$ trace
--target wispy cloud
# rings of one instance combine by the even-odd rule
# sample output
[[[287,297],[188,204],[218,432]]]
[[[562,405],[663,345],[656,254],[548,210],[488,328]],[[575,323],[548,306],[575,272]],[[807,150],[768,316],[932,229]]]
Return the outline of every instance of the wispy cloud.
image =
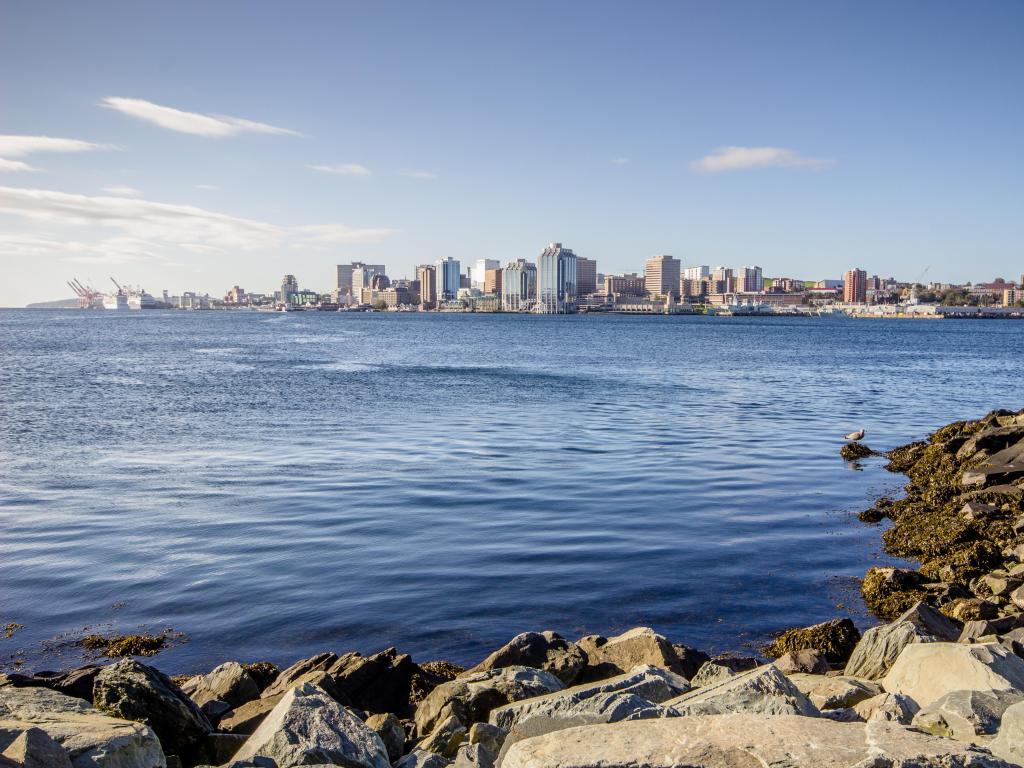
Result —
[[[80,140],[42,136],[10,135],[0,135],[0,172],[27,172],[39,170],[26,162],[9,158],[21,158],[37,153],[68,153],[110,149],[110,146]]]
[[[616,157],[611,160],[611,164],[618,165],[626,165],[630,163],[629,158],[625,157]]]
[[[30,172],[39,170],[25,162],[0,158],[0,172]]]
[[[2,234],[0,238],[0,255],[9,257],[30,259],[48,256],[57,256],[63,261],[88,264],[118,264],[146,260],[166,260],[166,254],[160,252],[144,241],[126,237],[111,237],[90,243],[77,240],[63,240],[27,234]]]
[[[313,170],[331,174],[357,176],[368,176],[372,172],[365,166],[360,164],[350,163],[342,164],[307,165],[307,167]]]
[[[141,194],[139,190],[130,186],[111,186],[102,188],[102,191],[106,193],[119,196],[136,197]]]
[[[385,228],[358,228],[336,223],[286,226],[214,212],[196,206],[162,203],[133,198],[109,196],[91,196],[54,191],[0,186],[0,212],[31,220],[70,226],[91,225],[116,230],[119,234],[100,243],[112,241],[121,244],[122,253],[151,254],[167,248],[208,253],[216,251],[274,249],[285,247],[318,248],[327,245],[377,243],[388,237],[393,231]],[[100,244],[93,244],[86,255],[103,252]],[[60,248],[58,253],[66,253],[67,248]]]
[[[222,188],[218,185],[208,184],[195,184],[196,189],[207,191],[218,191]]]
[[[407,171],[403,171],[399,174],[408,178],[422,180],[433,180],[438,178],[437,174],[423,170],[409,170]]]
[[[125,114],[167,129],[189,134],[217,138],[234,136],[244,132],[279,135],[301,135],[296,131],[246,119],[227,116],[196,113],[156,104],[145,100],[120,97],[105,97],[101,104]]]
[[[702,172],[717,172],[769,167],[815,169],[833,165],[835,161],[828,158],[807,157],[792,149],[773,147],[745,147],[729,146],[715,149],[708,155],[690,163],[691,170]]]

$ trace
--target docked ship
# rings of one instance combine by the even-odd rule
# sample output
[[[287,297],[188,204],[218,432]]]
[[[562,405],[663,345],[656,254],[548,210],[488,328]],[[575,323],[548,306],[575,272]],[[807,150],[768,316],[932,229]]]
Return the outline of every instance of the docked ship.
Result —
[[[112,281],[118,290],[114,293],[105,295],[103,299],[103,308],[111,310],[131,310],[156,309],[164,307],[163,302],[158,302],[155,298],[140,287],[123,286],[111,277]]]

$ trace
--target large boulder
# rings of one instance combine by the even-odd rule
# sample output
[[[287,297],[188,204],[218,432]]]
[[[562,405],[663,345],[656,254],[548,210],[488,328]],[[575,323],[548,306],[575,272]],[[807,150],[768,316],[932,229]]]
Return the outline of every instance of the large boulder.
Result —
[[[468,732],[466,728],[456,716],[450,715],[447,719],[436,725],[432,733],[416,745],[416,749],[442,755],[447,759],[454,759],[459,747],[468,738]]]
[[[8,684],[18,687],[45,687],[63,694],[92,702],[92,693],[95,677],[103,667],[96,665],[91,665],[62,672],[38,672],[33,675],[27,675],[15,673],[0,676],[0,685]]]
[[[874,682],[845,675],[827,676],[802,673],[788,674],[789,679],[819,710],[829,710],[853,707],[860,702],[882,693],[881,687]]]
[[[790,651],[776,659],[774,663],[784,674],[803,673],[821,675],[831,671],[831,666],[823,653],[815,649],[804,649],[796,651]]]
[[[365,722],[367,726],[376,732],[380,737],[386,748],[389,758],[393,764],[403,756],[406,736],[403,726],[395,715],[390,713],[372,715],[367,718]]]
[[[65,748],[41,729],[37,727],[31,727],[21,732],[9,745],[2,749],[2,756],[12,761],[22,768],[73,768]]]
[[[859,702],[853,706],[853,710],[859,719],[863,721],[879,720],[896,722],[908,726],[919,709],[918,705],[909,697],[897,694],[882,693]]]
[[[395,764],[394,768],[446,768],[451,765],[450,761],[438,754],[424,750],[414,749]]]
[[[806,650],[816,650],[824,654],[829,663],[840,664],[846,662],[860,638],[860,633],[849,618],[831,620],[807,627],[789,629],[780,634],[764,651],[767,656],[777,658],[791,652]]]
[[[912,726],[925,732],[962,741],[975,742],[978,736],[995,735],[1006,708],[1024,700],[1024,692],[961,690],[946,694],[919,711],[912,720]]]
[[[96,708],[109,715],[150,725],[159,738],[165,753],[178,755],[186,761],[199,762],[206,737],[213,729],[207,718],[195,703],[167,676],[155,669],[130,658],[126,658],[103,669],[95,679],[93,697]]]
[[[883,678],[895,660],[906,646],[916,642],[957,641],[962,631],[962,623],[946,616],[925,603],[917,602],[890,624],[884,624],[867,630],[855,648],[843,672],[849,675],[874,680]]]
[[[734,657],[729,656],[713,658],[702,664],[694,675],[690,677],[690,683],[693,688],[703,687],[735,676],[741,672],[748,671],[761,666],[757,659],[750,657]]]
[[[521,633],[490,655],[468,672],[473,673],[491,669],[515,666],[522,666],[540,669],[552,673],[567,685],[572,684],[587,663],[587,655],[574,643],[551,631]]]
[[[409,707],[411,683],[414,676],[421,671],[408,654],[401,654],[392,647],[366,657],[354,652],[343,655],[325,670],[331,677],[342,702],[347,701],[357,708],[374,713],[396,713],[404,716]]]
[[[64,695],[43,687],[16,688],[3,686],[0,690],[0,750],[6,750],[20,733],[34,727],[39,728],[64,748],[74,768],[166,768],[166,759],[157,736],[149,726],[104,715],[82,699]]]
[[[486,721],[492,709],[508,703],[561,690],[563,686],[556,676],[541,670],[523,667],[506,667],[466,675],[437,686],[418,706],[415,717],[417,733],[422,736],[431,733],[436,725],[453,714],[467,727],[476,722]]]
[[[227,733],[242,734],[252,734],[267,715],[273,710],[284,694],[279,694],[269,697],[256,699],[246,703],[236,709],[231,710],[221,717],[218,723],[218,729]]]
[[[1024,660],[997,643],[974,644],[942,643],[913,644],[904,648],[881,683],[886,692],[904,694],[915,700],[921,707],[926,707],[948,693],[963,690],[1024,690]]]
[[[495,708],[490,713],[489,722],[507,730],[526,719],[539,714],[549,715],[553,712],[571,708],[580,702],[602,694],[615,693],[632,695],[651,703],[663,703],[686,692],[690,689],[685,679],[667,670],[643,664],[628,673],[604,680],[575,686],[545,695],[528,698]]]
[[[261,697],[268,698],[282,694],[303,682],[307,682],[311,675],[326,672],[338,659],[337,653],[325,652],[306,659],[299,660],[278,674],[274,681],[265,687],[261,693]]]
[[[751,713],[775,715],[790,714],[817,717],[820,713],[810,700],[773,665],[770,664],[694,690],[666,702],[666,706],[685,716],[733,713]]]
[[[670,768],[763,768],[767,766],[797,768],[1009,768],[1008,764],[972,746],[914,732],[891,722],[847,723],[785,715],[770,718],[749,714],[730,714],[707,717],[701,716],[638,721],[574,728],[521,741],[511,746],[501,764],[503,768]]]
[[[342,765],[351,768],[390,768],[386,747],[376,733],[319,687],[311,683],[303,683],[284,693],[274,710],[267,716],[234,757],[236,761],[251,760],[257,756],[268,757],[274,760],[279,768],[303,765],[326,764]]]
[[[587,656],[588,664],[579,677],[580,682],[598,680],[627,672],[639,665],[650,665],[665,668],[688,678],[693,675],[693,671],[687,671],[685,663],[669,640],[648,627],[638,627],[611,638],[596,635],[584,636],[577,643]]]
[[[201,707],[212,700],[222,700],[232,707],[238,707],[260,696],[260,690],[252,677],[238,662],[230,661],[220,665],[207,674],[192,677],[181,686],[181,690]]]
[[[1024,701],[1008,707],[1002,714],[1000,726],[996,737],[987,745],[995,755],[1013,764],[1024,765]]]

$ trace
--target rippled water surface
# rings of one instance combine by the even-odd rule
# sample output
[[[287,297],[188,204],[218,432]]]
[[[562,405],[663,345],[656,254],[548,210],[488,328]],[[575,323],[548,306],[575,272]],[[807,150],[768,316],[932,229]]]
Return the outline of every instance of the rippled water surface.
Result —
[[[783,627],[850,613],[869,624],[850,580],[880,561],[878,530],[855,519],[875,495],[902,485],[874,460],[854,469],[838,458],[839,435],[863,424],[871,446],[887,450],[957,418],[977,417],[993,407],[1024,407],[1024,324],[1010,321],[897,321],[593,316],[551,317],[305,313],[152,312],[122,313],[0,310],[0,622],[17,621],[26,627],[0,645],[0,663],[21,656],[41,667],[40,644],[91,624],[125,630],[172,626],[190,639],[158,657],[168,671],[191,671],[231,658],[287,661],[324,649],[373,651],[392,643],[420,660],[437,657],[470,663],[522,630],[551,628],[570,636],[650,624],[678,641],[713,650],[740,649]]]

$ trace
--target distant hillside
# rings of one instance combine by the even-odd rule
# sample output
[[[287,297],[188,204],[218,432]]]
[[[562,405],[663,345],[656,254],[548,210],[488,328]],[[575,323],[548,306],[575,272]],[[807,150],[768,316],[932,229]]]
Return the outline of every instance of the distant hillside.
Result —
[[[63,299],[45,302],[33,303],[26,305],[26,308],[35,309],[54,309],[77,308],[79,304],[79,300],[75,297],[70,299]]]

